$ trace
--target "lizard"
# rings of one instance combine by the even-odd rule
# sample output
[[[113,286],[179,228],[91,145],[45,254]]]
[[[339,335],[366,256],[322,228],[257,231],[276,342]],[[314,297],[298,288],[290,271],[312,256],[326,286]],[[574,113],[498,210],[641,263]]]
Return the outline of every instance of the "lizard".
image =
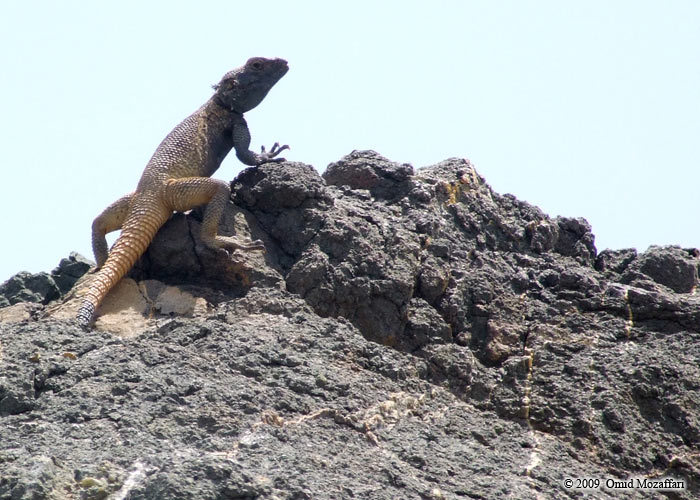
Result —
[[[105,209],[92,223],[92,246],[96,262],[96,269],[85,285],[85,292],[76,317],[78,325],[87,330],[95,319],[96,311],[108,293],[132,267],[145,251],[159,229],[175,211],[181,212],[206,204],[201,227],[201,237],[203,244],[214,250],[225,253],[237,249],[246,251],[265,250],[262,241],[237,242],[234,238],[218,235],[218,225],[231,193],[229,183],[210,178],[230,151],[235,148],[237,158],[245,165],[256,166],[266,162],[280,162],[286,160],[277,156],[289,146],[275,143],[268,152],[263,145],[260,155],[250,150],[251,136],[243,114],[259,105],[270,90],[288,72],[288,63],[283,59],[272,59],[253,57],[242,66],[225,74],[218,84],[213,86],[215,94],[198,109],[173,129],[162,141],[147,164],[135,191],[120,198]],[[119,229],[120,233],[109,252],[105,234]]]

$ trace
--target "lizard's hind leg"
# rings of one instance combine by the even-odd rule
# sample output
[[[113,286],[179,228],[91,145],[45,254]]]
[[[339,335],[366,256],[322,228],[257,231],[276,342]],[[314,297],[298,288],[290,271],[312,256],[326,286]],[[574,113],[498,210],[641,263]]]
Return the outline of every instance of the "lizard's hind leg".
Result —
[[[102,267],[106,260],[108,255],[108,246],[105,236],[106,234],[121,228],[128,215],[133,192],[120,198],[105,209],[94,221],[92,225],[92,247],[98,269]]]
[[[237,249],[248,251],[257,250],[266,250],[261,240],[241,242],[234,238],[218,235],[218,226],[224,210],[230,198],[230,189],[228,183],[220,180],[204,177],[189,177],[191,178],[171,179],[166,182],[166,198],[174,211],[185,211],[206,204],[201,229],[201,237],[204,244],[215,250],[225,249],[231,251]]]

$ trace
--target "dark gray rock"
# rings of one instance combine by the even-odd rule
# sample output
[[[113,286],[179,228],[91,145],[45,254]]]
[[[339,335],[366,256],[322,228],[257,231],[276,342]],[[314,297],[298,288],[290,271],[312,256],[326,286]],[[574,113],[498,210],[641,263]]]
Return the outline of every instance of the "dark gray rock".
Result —
[[[75,284],[95,263],[76,252],[71,252],[68,258],[61,259],[58,266],[50,272],[62,295],[65,295]]]
[[[671,477],[685,482],[685,491],[625,491],[634,498],[696,498],[700,493],[700,296],[696,295],[698,254],[676,248],[653,248],[639,255],[633,250],[596,252],[592,230],[584,219],[553,218],[513,196],[494,193],[466,159],[452,159],[415,171],[369,152],[354,152],[331,165],[323,177],[308,165],[288,162],[247,169],[232,183],[234,201],[221,224],[223,233],[265,240],[266,255],[226,258],[200,249],[197,213],[175,216],[164,226],[136,271],[142,277],[175,283],[208,299],[207,318],[175,317],[128,340],[96,331],[83,333],[70,324],[48,319],[0,325],[0,498],[417,498],[581,498],[586,492],[565,487],[565,478],[629,479]],[[620,492],[602,486],[592,494],[597,498],[619,498]]]
[[[672,246],[661,247],[657,246],[652,246],[645,252],[641,254],[627,267],[622,276],[622,282],[629,283],[650,279],[656,283],[663,285],[678,293],[690,293],[698,287],[698,269],[700,265],[700,259],[687,250]]]
[[[103,498],[113,494],[116,498],[338,498],[342,497],[407,498],[436,498],[460,495],[528,497],[534,491],[560,491],[564,475],[605,474],[605,470],[591,463],[579,462],[557,451],[556,441],[537,444],[528,428],[515,419],[500,419],[493,412],[477,409],[445,390],[422,379],[429,370],[424,361],[365,340],[350,324],[305,313],[289,318],[264,314],[237,317],[235,325],[219,320],[197,323],[190,320],[135,339],[119,340],[98,332],[84,333],[67,324],[44,322],[14,326],[3,332],[7,371],[13,372],[14,388],[28,382],[28,405],[3,416],[0,491],[1,498]],[[558,461],[539,466],[544,483],[525,476],[533,448],[544,457],[555,453]],[[38,347],[42,355],[39,363],[30,362],[23,354]]]
[[[85,258],[77,252],[71,252],[68,258],[61,259],[58,266],[49,274],[45,272],[31,273],[24,271],[18,273],[0,285],[0,308],[23,302],[46,304],[66,294],[73,286],[90,268],[94,263]]]
[[[596,270],[603,272],[608,278],[615,279],[619,279],[619,277],[627,268],[632,261],[637,258],[637,251],[633,248],[628,249],[614,250],[607,249],[601,252],[596,259],[595,266]]]
[[[153,276],[167,283],[210,285],[220,288],[224,288],[233,295],[240,296],[250,289],[251,283],[255,283],[260,286],[282,286],[282,277],[275,262],[275,255],[266,257],[264,252],[259,251],[245,252],[238,250],[231,256],[226,252],[216,252],[202,244],[200,236],[201,211],[194,211],[188,215],[177,213],[161,228],[146,252],[130,272],[130,276],[136,279],[145,279]],[[234,237],[241,241],[249,241],[255,239],[267,240],[267,248],[273,248],[268,237],[263,236],[254,221],[245,220],[250,217],[242,211],[234,209],[231,205],[231,210],[224,215],[220,228],[219,234]],[[267,260],[268,265],[257,265],[256,261],[263,262]],[[252,235],[248,234],[249,228]]]
[[[11,277],[0,286],[0,307],[23,302],[39,303],[45,304],[60,297],[60,291],[52,276],[46,272],[42,272],[34,274],[24,271],[22,271]]]
[[[322,176],[328,185],[341,186],[346,186],[353,190],[368,190],[374,198],[396,199],[404,196],[412,185],[413,167],[408,164],[400,164],[390,161],[373,151],[355,151],[338,161],[329,165]]]
[[[285,271],[292,265],[320,228],[323,221],[319,216],[329,207],[333,205],[333,199],[322,178],[312,166],[299,163],[288,162],[281,164],[268,164],[244,170],[232,183],[232,199],[237,205],[253,214],[255,220],[267,237],[265,241],[269,253]]]

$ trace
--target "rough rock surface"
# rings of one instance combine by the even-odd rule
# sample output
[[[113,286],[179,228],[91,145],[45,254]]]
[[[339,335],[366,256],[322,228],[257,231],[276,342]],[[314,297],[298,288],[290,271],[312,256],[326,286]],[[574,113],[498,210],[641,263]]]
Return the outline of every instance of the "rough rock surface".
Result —
[[[44,272],[33,274],[26,272],[20,272],[0,285],[0,307],[5,307],[9,305],[20,303],[37,303],[46,304],[51,301],[57,299],[62,295],[67,293],[75,284],[95,263],[73,251],[69,257],[61,260],[58,265],[50,274]]]
[[[311,166],[290,162],[247,169],[232,182],[233,201],[222,224],[222,233],[263,239],[267,253],[235,253],[229,259],[210,252],[198,242],[199,213],[173,215],[135,270],[102,308],[94,332],[83,333],[69,320],[82,285],[30,286],[35,275],[20,275],[2,285],[0,317],[0,498],[184,498],[581,498],[584,491],[566,488],[565,478],[600,478],[594,498],[618,498],[622,492],[606,487],[605,480],[672,478],[685,483],[682,491],[629,490],[623,493],[633,498],[697,498],[700,494],[700,298],[698,294],[698,250],[673,247],[597,252],[590,226],[584,219],[552,218],[512,196],[495,194],[467,161],[454,158],[420,170],[390,161],[373,152],[359,150],[330,165],[322,177]]]

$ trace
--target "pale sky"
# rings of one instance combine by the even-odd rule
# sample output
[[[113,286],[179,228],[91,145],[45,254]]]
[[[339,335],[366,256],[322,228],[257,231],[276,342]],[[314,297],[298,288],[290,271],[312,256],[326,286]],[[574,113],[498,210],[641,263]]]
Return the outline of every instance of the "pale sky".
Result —
[[[134,189],[146,163],[164,135],[211,96],[211,84],[252,56],[284,57],[291,69],[260,106],[247,114],[255,149],[279,141],[292,146],[286,158],[314,165],[320,171],[354,149],[373,149],[391,160],[411,163],[416,169],[453,156],[469,158],[497,193],[511,193],[553,215],[584,217],[592,224],[598,250],[666,244],[700,248],[698,209],[700,138],[700,1],[589,0],[585,1],[459,1],[245,2],[223,1],[171,2],[4,2],[0,10],[0,108],[2,239],[0,283],[19,270],[49,271],[73,249],[91,258],[90,235],[92,220],[111,202]],[[215,176],[229,181],[244,167],[230,154]]]

